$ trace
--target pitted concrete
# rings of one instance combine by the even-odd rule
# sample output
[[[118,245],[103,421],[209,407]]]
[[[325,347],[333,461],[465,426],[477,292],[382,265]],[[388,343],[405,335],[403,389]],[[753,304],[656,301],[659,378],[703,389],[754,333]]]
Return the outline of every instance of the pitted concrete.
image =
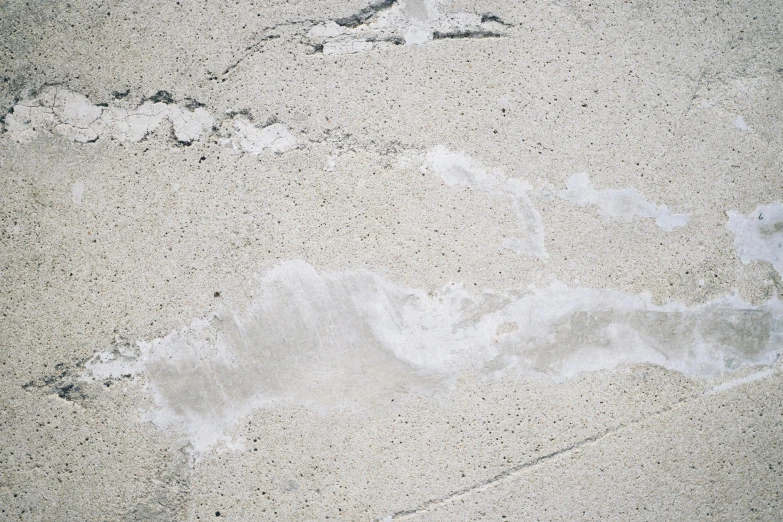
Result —
[[[0,520],[574,520],[777,520],[783,509],[781,366],[783,225],[783,11],[777,3],[501,2],[354,2],[170,3],[108,2],[32,3],[8,1],[0,6],[0,232],[2,256],[0,383]]]

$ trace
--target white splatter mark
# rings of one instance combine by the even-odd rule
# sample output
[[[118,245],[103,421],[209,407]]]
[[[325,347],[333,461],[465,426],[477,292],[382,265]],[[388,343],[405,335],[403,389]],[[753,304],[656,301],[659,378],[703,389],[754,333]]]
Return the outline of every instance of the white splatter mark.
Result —
[[[777,202],[771,204],[757,207],[754,211],[747,215],[743,215],[733,211],[727,211],[728,218],[727,227],[734,235],[734,247],[741,261],[746,264],[752,261],[765,261],[771,264],[778,273],[783,277],[783,204]]]
[[[595,206],[604,215],[615,218],[630,219],[637,217],[644,218],[655,218],[656,225],[669,233],[675,228],[685,226],[689,218],[689,214],[672,214],[666,205],[656,205],[646,201],[642,195],[632,188],[595,190],[587,173],[579,173],[569,177],[566,190],[562,190],[557,193],[560,198],[580,206]]]
[[[522,293],[486,291],[476,296],[455,283],[433,293],[397,285],[370,271],[318,272],[302,261],[288,261],[271,270],[261,282],[257,299],[244,311],[225,310],[158,339],[98,354],[86,364],[88,379],[103,380],[126,375],[142,375],[158,406],[148,417],[160,427],[176,426],[185,431],[197,453],[206,450],[224,437],[224,433],[252,411],[282,401],[317,408],[378,408],[407,393],[447,394],[462,371],[470,368],[489,379],[506,372],[565,379],[586,371],[608,370],[648,362],[692,376],[717,377],[747,365],[773,364],[783,340],[783,306],[775,299],[754,307],[733,296],[690,307],[677,303],[654,305],[648,296],[603,289],[568,288],[561,284]]]
[[[527,193],[532,187],[519,179],[508,178],[498,169],[488,169],[464,154],[450,151],[443,145],[439,145],[427,154],[427,161],[434,172],[442,178],[447,185],[463,187],[475,190],[506,195],[512,199],[515,211],[522,233],[522,237],[508,238],[503,242],[503,246],[517,253],[529,254],[545,261],[548,257],[544,244],[544,232],[541,216],[532,203]]]
[[[745,121],[743,117],[740,114],[736,119],[733,124],[735,128],[742,132],[751,132],[752,130]]]
[[[71,185],[71,196],[73,204],[79,207],[82,203],[84,195],[85,187],[84,182],[78,181]]]
[[[283,124],[275,123],[262,127],[257,127],[244,118],[235,118],[233,122],[234,133],[231,137],[221,140],[222,145],[232,147],[236,151],[256,155],[267,149],[276,153],[284,152],[295,147],[297,142],[293,134]]]
[[[764,370],[753,373],[741,378],[728,381],[713,387],[705,395],[710,395],[720,393],[739,386],[764,379],[770,377],[776,373],[775,369],[769,368]]]

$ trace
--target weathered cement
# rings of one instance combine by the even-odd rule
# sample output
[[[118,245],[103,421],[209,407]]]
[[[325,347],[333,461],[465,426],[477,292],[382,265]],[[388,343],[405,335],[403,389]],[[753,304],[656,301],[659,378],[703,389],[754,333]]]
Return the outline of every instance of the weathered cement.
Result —
[[[776,2],[380,2],[125,2],[13,2],[0,2],[0,240],[2,244],[0,343],[0,520],[396,520],[778,520],[783,509],[783,378],[780,364],[783,279],[783,5]]]

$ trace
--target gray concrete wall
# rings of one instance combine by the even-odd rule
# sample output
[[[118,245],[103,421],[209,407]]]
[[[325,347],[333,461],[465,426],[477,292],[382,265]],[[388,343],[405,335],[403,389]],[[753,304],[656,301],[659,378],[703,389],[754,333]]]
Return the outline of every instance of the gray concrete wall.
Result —
[[[783,514],[783,304],[783,5],[779,2],[469,2],[444,0],[217,2],[29,2],[0,0],[0,278],[0,520],[674,520],[779,520]]]

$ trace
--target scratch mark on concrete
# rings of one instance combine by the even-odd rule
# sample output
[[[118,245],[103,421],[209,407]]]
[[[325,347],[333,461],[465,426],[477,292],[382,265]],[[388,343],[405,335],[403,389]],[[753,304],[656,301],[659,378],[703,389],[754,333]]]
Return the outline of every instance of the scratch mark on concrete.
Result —
[[[254,44],[246,48],[244,54],[238,59],[225,68],[222,74],[225,82],[225,77],[235,69],[248,57],[256,53],[261,46],[268,41],[280,38],[280,35],[272,34],[274,35],[268,35],[263,37]]]
[[[598,442],[608,436],[622,432],[637,425],[664,415],[686,404],[703,397],[712,395],[726,391],[737,386],[770,377],[777,372],[773,369],[769,369],[711,388],[705,392],[688,395],[650,414],[629,422],[602,431],[572,444],[507,469],[493,476],[475,484],[459,489],[439,498],[427,501],[414,508],[395,512],[386,520],[403,520],[410,519],[434,509],[459,500],[467,496],[483,492],[523,473],[533,468],[546,463],[556,457],[568,455],[581,448]]]

